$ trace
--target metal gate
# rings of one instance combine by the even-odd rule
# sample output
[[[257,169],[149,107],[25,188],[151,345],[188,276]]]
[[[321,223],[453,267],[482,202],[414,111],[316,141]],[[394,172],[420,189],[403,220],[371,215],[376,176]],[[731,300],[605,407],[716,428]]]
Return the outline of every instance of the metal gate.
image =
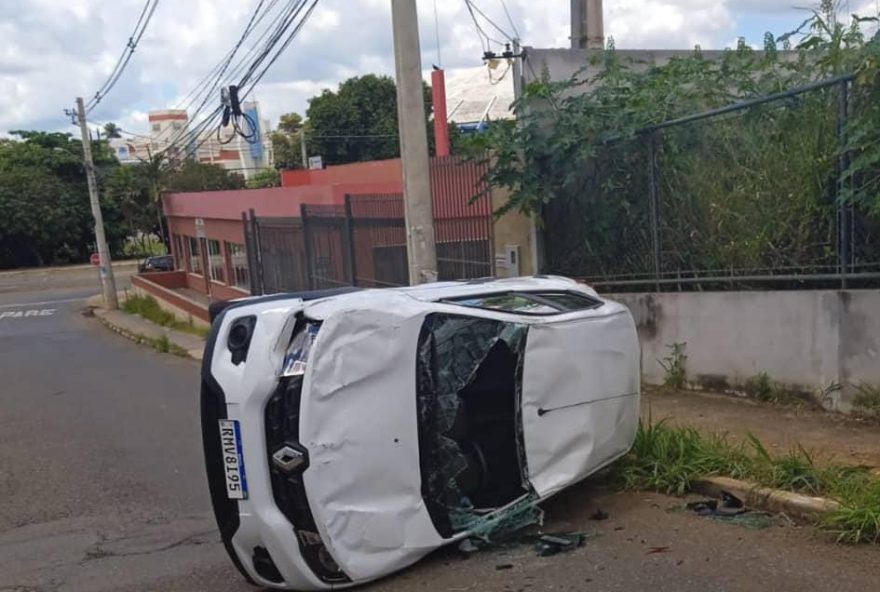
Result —
[[[301,209],[301,216],[304,232],[303,236],[307,262],[307,272],[308,284],[311,289],[322,289],[355,285],[355,277],[352,266],[352,253],[351,230],[345,207],[332,205],[312,205],[302,204]]]
[[[251,215],[244,217],[246,245],[251,281],[251,294],[271,294],[303,290],[308,289],[306,270],[307,266],[302,221],[297,218],[256,218],[251,210]]]

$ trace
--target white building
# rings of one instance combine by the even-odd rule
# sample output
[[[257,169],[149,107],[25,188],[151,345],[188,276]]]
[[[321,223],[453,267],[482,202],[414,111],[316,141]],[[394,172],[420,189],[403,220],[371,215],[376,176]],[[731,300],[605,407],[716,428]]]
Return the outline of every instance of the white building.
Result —
[[[247,102],[242,104],[242,109],[257,125],[252,138],[246,139],[236,134],[231,127],[225,128],[218,135],[216,127],[209,128],[185,145],[180,144],[180,139],[184,137],[190,126],[188,113],[183,110],[169,109],[152,111],[148,113],[149,135],[114,139],[110,142],[121,164],[131,164],[147,160],[150,154],[157,154],[176,144],[179,151],[195,157],[199,162],[216,164],[228,170],[250,178],[261,170],[274,167],[274,156],[269,132],[270,128],[269,120],[262,119],[258,102]]]

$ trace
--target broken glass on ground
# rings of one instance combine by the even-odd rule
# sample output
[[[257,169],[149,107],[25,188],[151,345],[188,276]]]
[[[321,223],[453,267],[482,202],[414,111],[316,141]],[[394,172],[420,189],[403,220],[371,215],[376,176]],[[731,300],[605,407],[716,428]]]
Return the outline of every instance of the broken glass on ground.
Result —
[[[685,509],[712,520],[734,524],[748,528],[757,529],[764,529],[778,523],[777,516],[767,512],[757,511],[747,508],[739,498],[722,490],[722,500],[709,499],[690,502],[685,505]]]

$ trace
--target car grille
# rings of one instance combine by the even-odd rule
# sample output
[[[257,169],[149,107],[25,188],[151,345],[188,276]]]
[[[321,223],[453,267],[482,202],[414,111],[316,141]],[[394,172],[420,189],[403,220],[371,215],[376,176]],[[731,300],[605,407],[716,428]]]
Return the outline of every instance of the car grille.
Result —
[[[302,554],[312,571],[325,583],[348,583],[351,579],[334,564],[320,538],[308,501],[302,475],[308,466],[307,452],[299,442],[300,405],[302,395],[303,375],[282,378],[276,390],[268,401],[265,411],[265,426],[268,461],[273,495],[276,505],[294,527]],[[304,461],[296,470],[284,471],[273,462],[273,455],[285,447],[291,447],[301,451],[305,455]]]

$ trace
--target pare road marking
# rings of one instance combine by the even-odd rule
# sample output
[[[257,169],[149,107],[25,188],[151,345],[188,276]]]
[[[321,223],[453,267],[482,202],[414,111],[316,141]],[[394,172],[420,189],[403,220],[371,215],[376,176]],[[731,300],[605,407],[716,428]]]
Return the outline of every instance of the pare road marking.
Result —
[[[15,319],[53,316],[58,309],[31,309],[29,310],[24,310],[0,312],[0,321],[8,319]]]

